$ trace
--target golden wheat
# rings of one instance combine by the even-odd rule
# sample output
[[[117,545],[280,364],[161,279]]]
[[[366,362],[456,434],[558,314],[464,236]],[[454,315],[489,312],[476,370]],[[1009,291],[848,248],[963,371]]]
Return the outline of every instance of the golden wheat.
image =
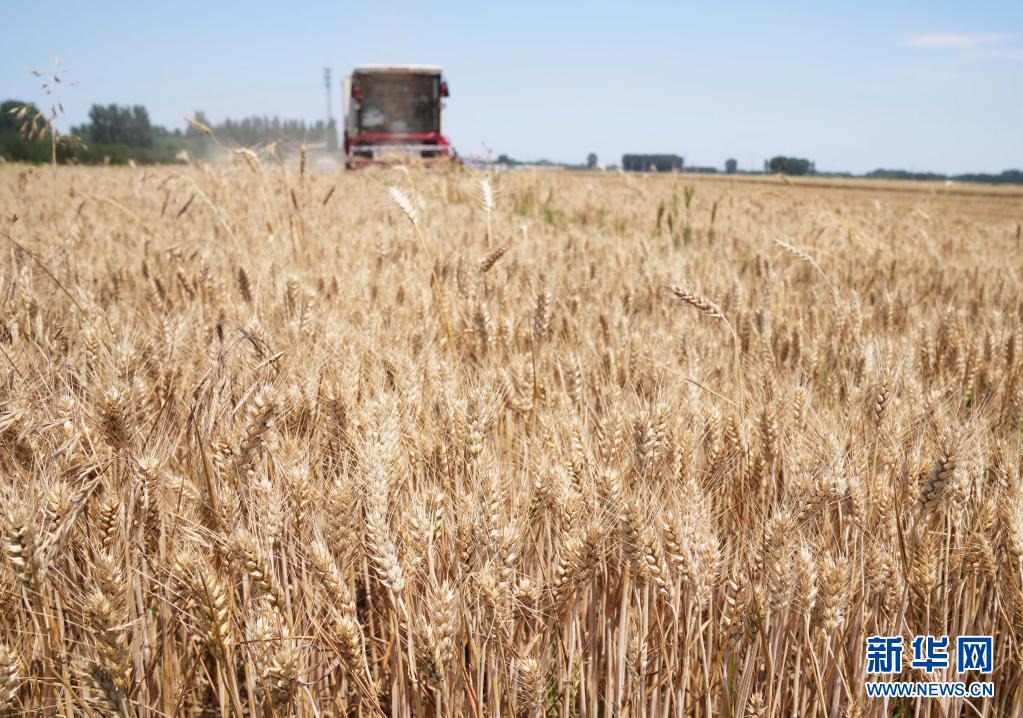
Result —
[[[0,351],[0,462],[4,505],[0,595],[0,713],[80,715],[696,716],[1019,715],[1023,712],[1023,496],[1021,490],[1023,407],[1023,307],[1017,197],[906,192],[889,185],[818,187],[665,177],[409,171],[316,172],[304,159],[281,170],[247,149],[216,163],[157,169],[0,167]],[[864,695],[866,636],[993,635],[995,698],[882,701]],[[686,214],[662,227],[658,208],[682,206]]]

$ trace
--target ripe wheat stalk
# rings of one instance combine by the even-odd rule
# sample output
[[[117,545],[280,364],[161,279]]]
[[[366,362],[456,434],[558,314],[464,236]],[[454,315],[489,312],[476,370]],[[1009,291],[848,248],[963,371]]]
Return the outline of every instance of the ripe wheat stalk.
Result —
[[[461,716],[834,716],[1023,715],[1019,627],[1023,618],[1023,295],[1010,207],[943,194],[930,198],[927,216],[877,213],[826,189],[783,195],[704,179],[688,190],[691,242],[649,232],[661,204],[671,205],[674,179],[636,175],[623,182],[509,173],[497,177],[408,171],[408,189],[387,189],[390,175],[372,170],[336,177],[241,150],[213,163],[170,169],[0,167],[0,350],[0,487],[3,499],[0,571],[0,715]],[[867,636],[993,635],[995,698],[879,701],[865,698]],[[826,275],[806,251],[778,242],[789,257],[813,265],[833,290],[821,303],[818,283],[784,269],[768,238],[805,234],[806,217],[819,217],[814,246],[827,247]],[[850,237],[897,237],[866,251]],[[650,281],[661,276],[688,278],[684,287]]]

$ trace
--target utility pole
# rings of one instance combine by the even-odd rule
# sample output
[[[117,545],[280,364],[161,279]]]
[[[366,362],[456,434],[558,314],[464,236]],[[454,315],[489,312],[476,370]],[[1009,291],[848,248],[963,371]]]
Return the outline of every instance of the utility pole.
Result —
[[[326,118],[328,125],[332,118],[331,91],[331,69],[328,67],[324,67],[324,79],[326,91],[327,113]]]
[[[327,112],[325,130],[325,144],[328,151],[333,151],[337,149],[337,136],[336,129],[332,129],[331,80],[331,69],[328,67],[324,67],[324,79],[326,94]]]

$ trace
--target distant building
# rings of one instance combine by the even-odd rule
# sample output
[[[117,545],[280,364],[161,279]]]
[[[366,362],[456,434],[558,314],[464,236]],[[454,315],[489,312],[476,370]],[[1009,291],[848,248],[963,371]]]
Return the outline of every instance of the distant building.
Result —
[[[652,171],[661,172],[682,171],[684,162],[683,157],[672,154],[625,154],[622,159],[622,168],[626,171],[636,171],[641,172]]]

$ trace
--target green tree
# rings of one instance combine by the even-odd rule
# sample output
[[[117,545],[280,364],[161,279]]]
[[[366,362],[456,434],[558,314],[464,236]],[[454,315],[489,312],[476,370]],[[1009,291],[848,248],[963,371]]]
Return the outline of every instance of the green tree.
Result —
[[[683,171],[684,163],[683,158],[677,155],[669,154],[625,154],[622,159],[622,168],[626,171],[637,171],[644,172],[653,170],[659,172]]]
[[[727,174],[732,174],[737,172],[737,160],[730,158],[725,161],[725,170]]]
[[[782,156],[776,156],[765,162],[765,171],[787,175],[800,176],[812,174],[814,171],[814,163],[808,159]]]
[[[6,100],[0,104],[0,157],[10,161],[33,162],[44,162],[50,159],[50,149],[47,143],[40,135],[39,130],[47,123],[35,105],[17,100]]]
[[[90,109],[89,115],[90,121],[88,125],[74,129],[74,133],[84,135],[93,143],[105,145],[121,145],[132,148],[149,148],[153,146],[153,130],[146,108],[140,105],[130,107],[111,104],[106,106],[95,104]]]
[[[30,115],[34,116],[40,113],[34,104],[24,102],[17,100],[7,100],[0,103],[0,132],[5,132],[12,131],[17,133],[21,130],[22,120],[18,118],[18,114],[21,112],[22,108],[28,108],[23,115]]]
[[[587,162],[587,167],[592,170],[596,168],[598,163],[598,157],[596,153],[588,153]]]

